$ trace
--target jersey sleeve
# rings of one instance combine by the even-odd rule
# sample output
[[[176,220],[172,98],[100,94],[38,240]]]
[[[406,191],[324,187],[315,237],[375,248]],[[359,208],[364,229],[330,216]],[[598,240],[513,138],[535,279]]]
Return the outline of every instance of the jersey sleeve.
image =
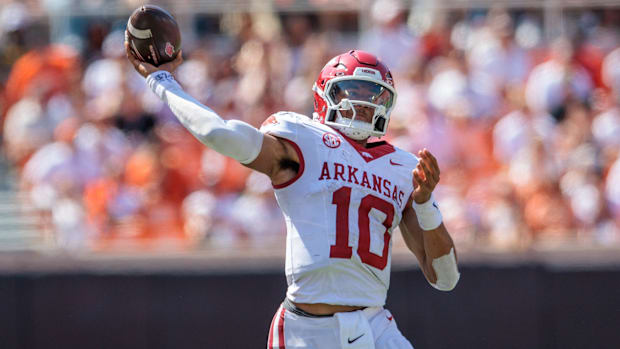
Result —
[[[284,138],[296,142],[303,129],[303,123],[307,117],[303,115],[290,112],[278,112],[268,117],[263,123],[260,128],[260,131],[265,134],[269,134],[280,138]]]
[[[407,169],[413,170],[417,165],[419,161],[418,157],[412,153],[402,149],[395,147],[397,151],[396,152],[395,156],[404,166],[404,168],[409,168]]]

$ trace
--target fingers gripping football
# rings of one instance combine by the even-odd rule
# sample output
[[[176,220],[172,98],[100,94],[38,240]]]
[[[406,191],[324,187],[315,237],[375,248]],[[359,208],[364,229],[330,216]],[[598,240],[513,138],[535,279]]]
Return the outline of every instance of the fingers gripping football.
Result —
[[[436,159],[428,149],[424,149],[418,152],[419,163],[413,171],[414,187],[413,198],[417,204],[421,204],[428,201],[430,198],[432,193],[440,179],[440,170]]]
[[[182,54],[181,50],[176,58],[172,61],[161,65],[156,67],[149,63],[139,60],[127,41],[125,41],[125,45],[126,55],[128,59],[138,73],[144,77],[146,77],[152,73],[159,70],[165,70],[171,73],[183,62]]]

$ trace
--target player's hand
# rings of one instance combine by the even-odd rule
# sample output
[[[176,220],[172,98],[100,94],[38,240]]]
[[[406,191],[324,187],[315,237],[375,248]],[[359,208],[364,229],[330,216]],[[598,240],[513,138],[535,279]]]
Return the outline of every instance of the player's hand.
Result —
[[[183,62],[182,55],[182,51],[179,52],[176,58],[172,61],[161,65],[157,67],[149,63],[144,62],[138,59],[134,52],[131,49],[128,42],[126,40],[125,45],[126,55],[136,71],[145,78],[152,73],[161,70],[165,70],[171,73],[173,73],[179,65]]]
[[[414,181],[413,180],[414,190],[412,196],[416,203],[421,204],[427,202],[430,198],[432,193],[440,178],[440,170],[436,158],[426,148],[418,152],[419,163],[413,171],[413,175]]]

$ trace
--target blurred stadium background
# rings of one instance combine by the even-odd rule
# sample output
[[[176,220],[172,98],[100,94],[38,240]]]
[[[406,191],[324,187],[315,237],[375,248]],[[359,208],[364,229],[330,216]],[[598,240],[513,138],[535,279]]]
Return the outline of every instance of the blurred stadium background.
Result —
[[[604,0],[264,0],[173,0],[151,2],[172,11],[182,28],[184,61],[176,76],[188,91],[226,118],[242,119],[258,127],[271,112],[289,110],[311,115],[311,86],[324,63],[334,55],[356,47],[374,52],[391,67],[399,95],[387,139],[410,152],[426,146],[437,155],[443,172],[437,194],[447,226],[456,242],[463,271],[462,282],[453,293],[439,294],[429,289],[398,233],[394,240],[394,274],[388,303],[405,333],[417,348],[617,348],[620,342],[620,99],[620,1]],[[129,14],[144,0],[0,0],[0,348],[114,347],[119,348],[264,348],[269,322],[285,292],[283,265],[285,226],[267,179],[200,145],[148,89],[124,58],[123,33]]]

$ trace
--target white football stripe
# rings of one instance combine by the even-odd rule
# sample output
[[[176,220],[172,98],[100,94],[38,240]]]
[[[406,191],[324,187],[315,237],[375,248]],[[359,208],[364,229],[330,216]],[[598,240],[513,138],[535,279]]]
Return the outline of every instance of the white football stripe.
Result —
[[[138,29],[133,26],[129,20],[127,24],[127,29],[131,35],[132,35],[138,39],[148,39],[152,37],[152,33],[150,29]]]

